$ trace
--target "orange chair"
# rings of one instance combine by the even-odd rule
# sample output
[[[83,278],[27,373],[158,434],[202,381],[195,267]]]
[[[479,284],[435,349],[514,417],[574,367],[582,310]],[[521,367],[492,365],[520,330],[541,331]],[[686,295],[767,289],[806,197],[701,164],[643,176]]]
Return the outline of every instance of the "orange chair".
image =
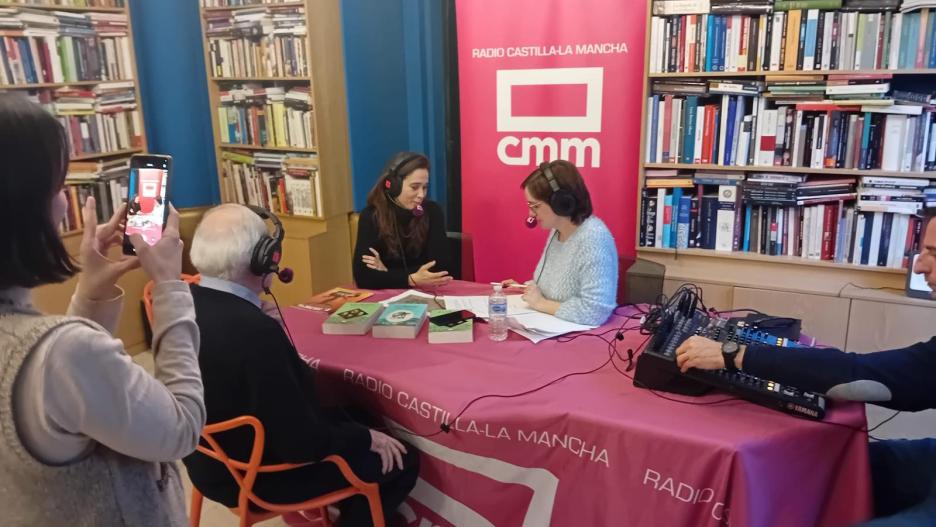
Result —
[[[151,329],[152,326],[153,318],[152,295],[152,290],[154,286],[154,282],[151,280],[144,285],[142,300],[146,321]],[[182,280],[189,284],[198,284],[200,281],[200,274],[192,275],[184,274],[180,275]]]
[[[252,489],[258,473],[282,472],[306,465],[286,464],[260,465],[264,448],[265,436],[264,428],[258,419],[252,416],[242,416],[230,420],[205,426],[201,436],[209,446],[198,445],[198,451],[224,464],[239,486],[238,506],[230,510],[240,517],[240,527],[248,527],[287,513],[316,510],[319,516],[318,520],[325,527],[331,527],[326,507],[356,495],[363,495],[369,502],[372,520],[375,527],[386,527],[377,483],[366,483],[357,477],[343,458],[335,455],[325,458],[324,462],[334,463],[351,486],[299,503],[289,504],[275,504],[267,502],[254,494]],[[253,427],[254,439],[249,461],[245,463],[231,459],[214,439],[213,434],[228,431],[243,426]],[[203,496],[197,489],[193,488],[190,527],[199,527]],[[250,511],[250,502],[262,508],[263,512]]]

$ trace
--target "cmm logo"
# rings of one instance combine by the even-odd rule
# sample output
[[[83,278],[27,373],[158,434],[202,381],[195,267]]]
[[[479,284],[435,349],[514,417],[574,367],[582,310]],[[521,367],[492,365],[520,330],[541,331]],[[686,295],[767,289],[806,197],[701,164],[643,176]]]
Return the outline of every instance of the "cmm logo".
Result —
[[[578,167],[600,168],[601,148],[598,138],[586,135],[601,133],[603,79],[604,69],[600,67],[570,68],[503,70],[496,71],[497,133],[512,132],[499,140],[497,147],[497,154],[500,161],[506,165],[519,166],[537,165],[541,162],[562,159],[573,161]],[[584,115],[531,116],[514,114],[514,87],[541,86],[584,86]],[[541,133],[583,133],[583,137],[542,137]],[[577,104],[583,101],[570,101]],[[525,135],[531,132],[538,135]]]

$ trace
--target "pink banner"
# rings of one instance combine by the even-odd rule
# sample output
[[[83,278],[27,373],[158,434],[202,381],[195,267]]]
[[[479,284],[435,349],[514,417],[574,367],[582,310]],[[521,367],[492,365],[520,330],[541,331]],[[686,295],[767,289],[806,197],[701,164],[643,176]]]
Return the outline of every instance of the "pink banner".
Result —
[[[636,196],[646,15],[646,1],[610,0],[456,0],[457,18],[461,119],[463,231],[473,234],[477,280],[482,281],[508,278],[529,279],[546,240],[544,231],[531,232],[521,225],[527,213],[520,183],[541,161],[566,158],[580,168],[590,191],[596,215],[605,221],[614,235],[620,255],[633,255],[635,244]]]

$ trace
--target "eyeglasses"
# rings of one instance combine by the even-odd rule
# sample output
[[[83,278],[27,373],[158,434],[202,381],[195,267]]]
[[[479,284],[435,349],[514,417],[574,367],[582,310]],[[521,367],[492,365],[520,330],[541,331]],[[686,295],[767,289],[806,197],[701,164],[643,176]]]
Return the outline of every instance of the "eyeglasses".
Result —
[[[544,203],[540,201],[536,201],[538,202],[527,202],[527,204],[529,208],[532,212],[536,213],[539,207],[543,205]]]

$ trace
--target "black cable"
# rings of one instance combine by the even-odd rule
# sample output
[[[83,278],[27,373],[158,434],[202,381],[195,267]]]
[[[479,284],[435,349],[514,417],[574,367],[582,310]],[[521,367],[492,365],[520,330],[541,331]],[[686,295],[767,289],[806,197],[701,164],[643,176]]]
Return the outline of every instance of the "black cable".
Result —
[[[557,229],[553,235],[551,235],[546,248],[543,255],[543,264],[541,268],[534,281],[534,284],[538,285],[539,280],[541,277],[546,267],[548,260],[549,250],[551,246],[553,239],[558,237],[559,234]]]
[[[903,412],[899,410],[892,415],[886,419],[882,421],[876,425],[874,427],[867,430],[869,433],[874,431],[876,430],[885,424],[892,420],[898,415]]]
[[[294,349],[298,350],[297,349],[295,342],[291,333],[289,329],[277,300],[271,289],[265,289],[265,292],[272,297],[275,306],[279,315],[281,322]]]
[[[836,296],[840,296],[846,287],[851,286],[863,290],[891,290],[896,291],[903,292],[903,289],[885,286],[881,287],[872,287],[860,286],[852,282],[848,282],[841,287]]]

